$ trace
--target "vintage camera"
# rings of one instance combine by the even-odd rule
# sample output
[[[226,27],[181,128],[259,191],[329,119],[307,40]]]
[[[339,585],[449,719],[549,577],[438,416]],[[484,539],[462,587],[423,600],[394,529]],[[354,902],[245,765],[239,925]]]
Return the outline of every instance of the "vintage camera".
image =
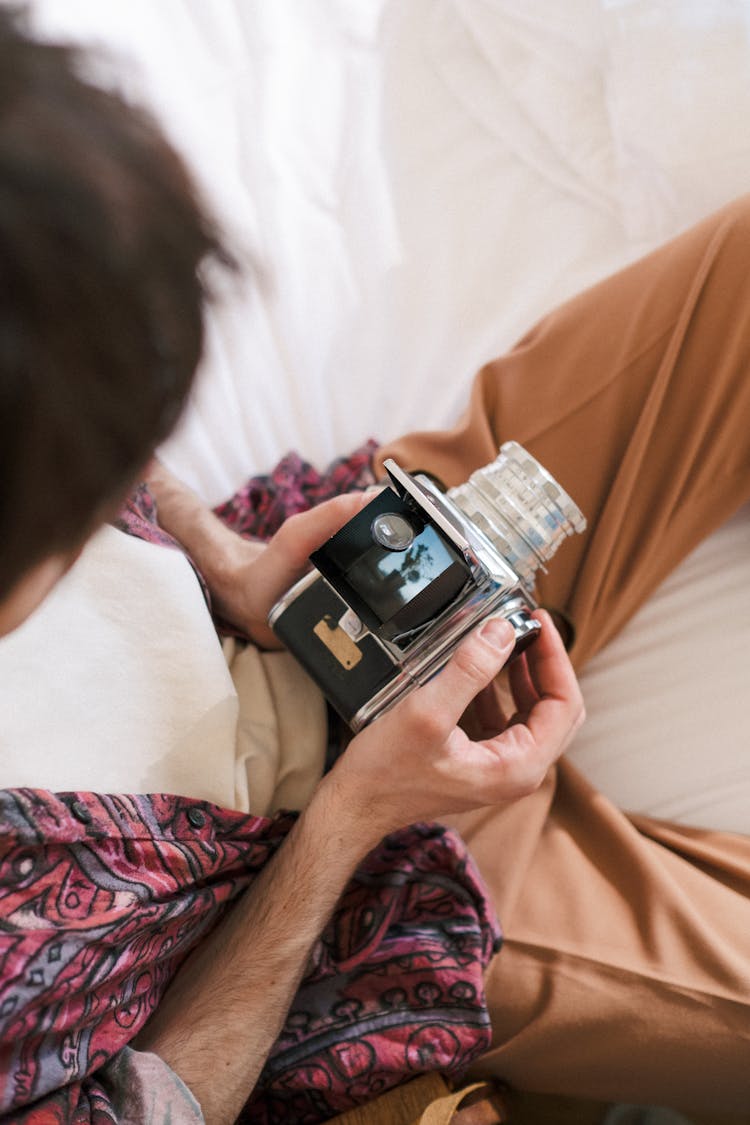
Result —
[[[391,483],[310,558],[316,568],[291,588],[272,609],[268,622],[354,731],[361,729],[442,668],[464,636],[489,615],[502,615],[512,623],[516,637],[515,656],[534,640],[541,626],[530,616],[536,605],[533,592],[535,574],[550,559],[566,536],[584,530],[587,521],[570,497],[528,452],[515,442],[504,443],[495,461],[475,472],[468,482],[443,493],[426,474],[409,475],[390,459],[385,462]]]

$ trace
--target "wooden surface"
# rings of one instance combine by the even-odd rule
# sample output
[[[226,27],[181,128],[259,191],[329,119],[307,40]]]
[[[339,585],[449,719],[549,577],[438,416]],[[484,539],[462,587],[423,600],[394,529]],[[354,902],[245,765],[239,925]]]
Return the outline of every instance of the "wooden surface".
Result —
[[[412,1125],[431,1102],[451,1091],[443,1079],[437,1074],[427,1074],[382,1095],[374,1102],[351,1110],[333,1119],[334,1125]]]
[[[366,1106],[352,1110],[332,1120],[337,1125],[414,1125],[430,1101],[449,1093],[449,1088],[439,1075],[425,1075],[388,1093]],[[586,1102],[576,1099],[547,1095],[522,1094],[509,1091],[506,1095],[509,1113],[507,1125],[602,1125],[611,1104],[599,1102]],[[750,1109],[746,1115],[698,1115],[682,1112],[691,1125],[750,1125]]]

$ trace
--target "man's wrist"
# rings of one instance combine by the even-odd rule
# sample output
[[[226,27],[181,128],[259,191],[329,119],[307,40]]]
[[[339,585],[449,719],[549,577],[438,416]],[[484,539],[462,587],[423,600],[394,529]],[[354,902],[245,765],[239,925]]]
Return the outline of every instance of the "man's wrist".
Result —
[[[346,852],[356,852],[359,847],[358,819],[355,805],[348,801],[345,793],[330,772],[323,777],[316,788],[308,805],[303,812],[301,818],[310,829],[325,836],[326,840],[336,839],[336,844]]]
[[[338,847],[348,854],[354,854],[358,863],[396,826],[377,806],[371,795],[366,795],[354,776],[336,766],[330,773],[326,774],[319,784],[310,803],[319,822],[327,826]]]

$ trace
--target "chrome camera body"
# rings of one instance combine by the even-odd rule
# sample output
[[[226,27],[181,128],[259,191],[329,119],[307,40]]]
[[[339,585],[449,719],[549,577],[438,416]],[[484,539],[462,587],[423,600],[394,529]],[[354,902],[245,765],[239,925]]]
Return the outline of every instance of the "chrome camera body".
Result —
[[[503,616],[513,624],[516,640],[514,656],[532,643],[541,627],[533,617],[535,576],[567,536],[585,530],[585,518],[570,497],[534,458],[515,442],[507,442],[493,462],[474,473],[468,482],[443,493],[426,474],[409,475],[392,460],[384,462],[391,481],[350,521],[310,558],[315,569],[291,588],[270,611],[269,624],[354,731],[362,728],[440,670],[464,637],[489,615]]]

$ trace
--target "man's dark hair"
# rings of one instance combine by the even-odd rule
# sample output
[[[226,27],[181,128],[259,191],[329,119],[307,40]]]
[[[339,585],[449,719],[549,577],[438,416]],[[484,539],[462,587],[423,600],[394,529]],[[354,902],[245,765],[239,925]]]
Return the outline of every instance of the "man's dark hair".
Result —
[[[148,115],[82,77],[84,57],[71,47],[41,43],[28,34],[23,13],[0,6],[0,600],[29,568],[49,555],[76,547],[122,496],[157,444],[170,432],[187,397],[203,347],[204,267],[207,259],[230,260],[200,203],[185,167]]]

